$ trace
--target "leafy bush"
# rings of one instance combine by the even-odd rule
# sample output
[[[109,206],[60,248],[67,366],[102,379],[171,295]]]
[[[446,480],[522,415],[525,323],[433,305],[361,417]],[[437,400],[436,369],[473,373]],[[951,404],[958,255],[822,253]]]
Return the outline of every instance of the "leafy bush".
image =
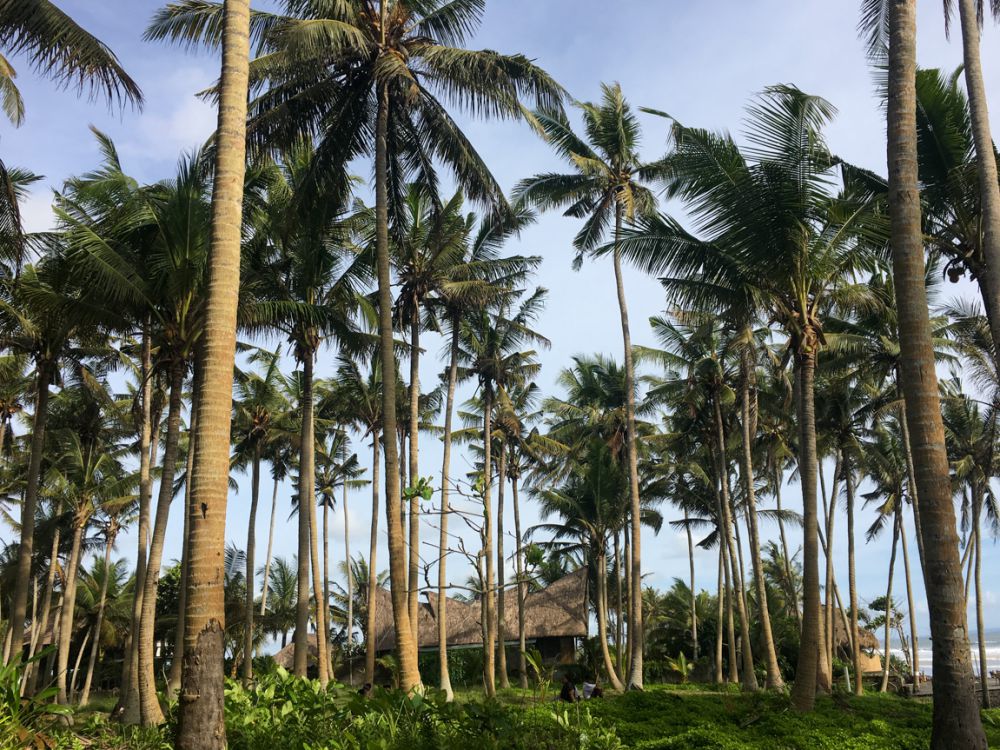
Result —
[[[71,714],[70,708],[53,704],[57,691],[54,687],[47,688],[30,697],[21,697],[21,688],[25,667],[19,663],[12,663],[0,666],[0,748],[56,748],[58,741],[51,733],[58,720]],[[32,662],[42,659],[51,649],[47,649],[34,657]]]

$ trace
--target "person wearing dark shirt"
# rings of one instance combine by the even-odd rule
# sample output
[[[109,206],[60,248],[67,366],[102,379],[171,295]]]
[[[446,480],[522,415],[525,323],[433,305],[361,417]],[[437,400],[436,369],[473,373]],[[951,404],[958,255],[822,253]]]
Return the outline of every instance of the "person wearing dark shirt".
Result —
[[[565,674],[563,678],[563,682],[560,694],[560,700],[566,702],[574,703],[579,701],[579,696],[575,684],[570,678],[569,674]]]

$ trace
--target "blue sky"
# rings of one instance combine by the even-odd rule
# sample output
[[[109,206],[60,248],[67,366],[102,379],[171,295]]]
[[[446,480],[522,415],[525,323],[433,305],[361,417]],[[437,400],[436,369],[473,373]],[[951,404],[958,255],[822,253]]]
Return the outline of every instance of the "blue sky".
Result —
[[[739,133],[744,107],[753,94],[771,83],[791,83],[830,100],[840,111],[827,133],[831,148],[847,160],[885,173],[884,125],[861,44],[856,37],[857,3],[844,0],[734,0],[709,3],[672,0],[492,0],[473,46],[528,54],[580,100],[597,98],[601,82],[619,81],[632,104],[665,110],[685,123]],[[217,78],[219,62],[210,55],[189,53],[166,45],[143,43],[141,33],[159,3],[152,0],[62,0],[59,5],[113,48],[147,95],[143,111],[110,111],[33,76],[23,61],[14,59],[27,109],[27,121],[18,131],[0,122],[0,147],[5,161],[46,175],[45,183],[34,191],[23,212],[31,229],[50,226],[50,192],[68,176],[92,167],[99,157],[88,123],[105,131],[116,140],[127,171],[146,182],[170,176],[179,154],[203,141],[215,126],[214,110],[193,95]],[[559,371],[574,354],[602,352],[621,358],[621,342],[610,262],[589,263],[579,273],[570,270],[571,239],[578,227],[576,221],[551,214],[526,231],[510,249],[545,257],[537,282],[550,290],[548,306],[537,327],[554,342],[543,354],[539,386],[549,395]],[[505,189],[535,172],[563,168],[545,146],[521,124],[460,120]],[[959,42],[945,40],[940,1],[920,2],[918,52],[921,65],[952,70],[962,60]],[[643,537],[643,556],[649,584],[663,587],[675,576],[687,576],[686,546],[682,536],[665,527],[659,537]],[[629,270],[626,277],[635,344],[653,344],[645,319],[662,311],[663,297],[657,282]],[[884,593],[889,544],[883,540],[858,546],[858,583],[862,602]],[[992,542],[983,565],[987,626],[1000,627],[1000,583],[995,574],[1000,558]],[[353,552],[367,550],[369,491],[359,490],[349,500]],[[246,536],[249,479],[237,476],[241,489],[231,496],[227,537],[238,542]],[[294,521],[287,522],[290,485],[281,488],[275,552],[291,557],[295,548]],[[1000,56],[993,27],[985,31],[983,57],[988,91],[1000,92]],[[644,152],[651,158],[663,151],[666,134],[665,121],[644,116]],[[421,474],[434,475],[440,471],[440,447],[434,438],[422,439]],[[714,553],[699,552],[700,587],[714,588]],[[166,558],[179,557],[180,506],[173,507]],[[836,549],[838,585],[847,596],[846,542],[840,535]],[[258,559],[263,559],[269,492],[264,493],[257,527]],[[332,555],[343,558],[343,524],[339,508],[332,526]],[[915,580],[919,630],[926,633],[926,605],[920,580]],[[441,364],[426,356],[421,381],[434,382]],[[971,285],[944,286],[944,297],[976,294]],[[452,558],[453,581],[463,580],[469,572],[462,561]],[[798,507],[797,488],[790,486],[783,493],[788,507]],[[124,537],[118,553],[132,558],[134,537]],[[320,354],[319,374],[329,373],[333,355]],[[428,336],[427,351],[436,355],[440,342]],[[469,463],[461,453],[454,463],[460,473]],[[862,511],[859,527],[867,526],[873,511]],[[1000,118],[1000,100],[991,97],[992,111]],[[356,448],[367,466],[367,449],[359,444]],[[538,516],[528,507],[526,526]],[[383,543],[379,568],[386,566]],[[425,524],[424,538],[436,532]]]

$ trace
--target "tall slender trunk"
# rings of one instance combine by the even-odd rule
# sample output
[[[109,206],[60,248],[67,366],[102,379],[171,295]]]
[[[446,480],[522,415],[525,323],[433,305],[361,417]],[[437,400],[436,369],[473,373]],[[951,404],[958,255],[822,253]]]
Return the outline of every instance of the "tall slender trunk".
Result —
[[[262,595],[260,611],[261,618],[265,615],[269,586],[269,577],[272,558],[273,543],[276,515],[276,507],[278,494],[279,480],[275,476],[273,480],[272,500],[268,540],[265,564],[263,573],[262,590]]]
[[[904,517],[904,509],[901,508],[899,521],[902,553],[904,568],[904,575],[907,595],[908,617],[910,628],[911,668],[914,686],[918,684],[919,666],[917,627],[915,615],[915,611],[913,592]]]
[[[330,507],[333,501],[332,494],[329,498],[324,495],[322,499],[323,504],[321,537],[322,541],[322,562],[321,566],[322,576],[322,601],[327,605],[325,611],[327,617],[326,640],[329,655],[330,650],[332,626],[330,622],[329,609],[330,594],[329,587],[329,521]],[[332,672],[333,667],[332,662],[328,657],[331,673],[329,677],[333,677]]]
[[[517,579],[518,647],[519,684],[522,689],[528,689],[528,684],[526,649],[526,633],[525,610],[526,583],[524,579],[524,570],[522,532],[520,516],[518,484],[520,469],[511,476],[512,500],[513,506],[516,542],[515,557],[515,572]]]
[[[328,602],[323,600],[323,581],[320,569],[319,546],[319,530],[317,520],[315,492],[315,439],[313,385],[314,354],[311,350],[303,357],[302,420],[300,455],[299,514],[306,513],[307,533],[309,541],[308,560],[311,564],[313,586],[312,593],[315,600],[315,611],[318,679],[322,687],[326,687],[329,680],[329,662]]]
[[[251,500],[247,531],[245,577],[246,585],[245,618],[243,638],[243,679],[248,685],[253,676],[253,651],[255,579],[256,516],[259,502],[262,454],[262,447],[259,442],[254,447],[251,480]]]
[[[624,691],[624,686],[617,672],[609,650],[607,627],[607,563],[606,556],[603,551],[606,540],[595,540],[594,547],[602,551],[597,554],[595,561],[598,589],[595,597],[597,606],[598,638],[605,670],[612,688],[618,691]]]
[[[978,657],[982,698],[982,708],[987,709],[991,708],[989,682],[989,674],[985,639],[984,616],[982,602],[981,571],[982,565],[981,540],[981,511],[983,504],[983,493],[977,489],[973,501],[973,532],[975,547],[975,583]]]
[[[196,381],[201,383],[196,400],[196,446],[191,503],[189,507],[190,527],[183,674],[176,745],[179,750],[222,750],[226,743],[223,715],[223,636],[225,624],[222,559],[225,542],[225,525],[228,482],[236,318],[239,291],[242,203],[244,186],[249,55],[249,0],[225,0],[222,25],[222,69],[219,87],[219,115],[215,141],[215,169],[212,201],[211,244],[204,331]]]
[[[776,507],[778,514],[778,525],[783,557],[784,581],[789,608],[797,625],[801,627],[801,619],[798,596],[794,586],[794,581],[791,574],[791,560],[784,523],[782,517],[782,503],[781,488],[784,480],[783,473],[776,464],[774,474]]]
[[[57,526],[54,531],[50,555],[50,563],[46,578],[40,617],[35,620],[33,624],[28,656],[29,661],[24,667],[22,695],[26,689],[27,695],[33,695],[36,689],[38,672],[37,663],[30,661],[34,657],[40,636],[49,626],[52,597],[59,555],[61,533],[61,529]],[[56,517],[62,514],[62,503],[60,500],[56,507]]]
[[[156,614],[155,609],[162,557],[173,490],[173,482],[177,460],[184,378],[186,366],[184,361],[177,356],[170,364],[170,387],[165,440],[157,504],[143,590],[143,599],[139,628],[139,643],[137,664],[140,708],[140,722],[144,727],[162,723],[164,719],[156,691],[154,662],[155,656],[154,631]]]
[[[167,682],[167,695],[174,698],[180,690],[181,683],[185,636],[185,625],[183,616],[178,616],[175,632],[173,656]],[[180,590],[178,596],[178,614],[186,610],[188,559],[189,555],[190,519],[188,512],[184,514],[181,561]],[[192,400],[192,413],[189,431],[188,454],[186,460],[186,472],[184,502],[183,508],[187,508],[191,500],[191,481],[193,466],[195,445],[194,440],[194,423],[197,417],[193,412],[194,404]],[[198,384],[197,375],[194,385],[196,391]],[[195,373],[201,372],[196,364]]]
[[[415,487],[419,481],[419,454],[418,450],[420,385],[419,378],[419,350],[420,320],[418,304],[414,304],[411,313],[410,327],[411,331],[409,409],[409,483]],[[409,559],[407,601],[409,617],[414,640],[419,646],[418,617],[420,530],[420,495],[411,491],[409,501]]]
[[[631,555],[631,604],[629,624],[629,632],[631,643],[630,667],[628,679],[628,689],[643,689],[643,662],[644,640],[642,620],[641,527],[641,506],[639,486],[635,411],[635,377],[628,311],[621,264],[620,242],[623,214],[623,207],[616,203],[616,219],[614,241],[613,264],[623,339],[625,375],[626,415],[626,431],[629,489],[629,505],[632,542]]]
[[[776,653],[771,626],[767,595],[761,558],[755,498],[754,475],[752,452],[754,434],[750,387],[753,367],[749,352],[744,351],[741,356],[741,418],[742,436],[741,467],[744,483],[744,492],[747,505],[747,519],[750,537],[751,559],[759,612],[761,631],[761,639],[764,652],[766,671],[766,688],[779,691],[784,685]]]
[[[990,297],[990,304],[985,307],[987,311],[1000,310],[1000,188],[988,107],[988,98],[984,81],[980,52],[980,21],[976,0],[958,0],[959,14],[962,32],[963,64],[969,106],[971,130],[975,147],[981,206],[982,228],[982,247],[986,277],[979,280],[982,294]],[[995,315],[987,315],[995,350],[1000,351],[1000,319]]]
[[[724,586],[724,549],[720,542],[719,549],[717,595],[716,631],[715,652],[715,658],[714,662],[715,670],[714,680],[717,685],[723,684],[724,680],[722,661],[723,657],[723,612],[725,591]]]
[[[817,501],[817,460],[814,395],[814,375],[816,359],[815,339],[804,343],[795,356],[795,372],[798,385],[799,464],[803,503],[803,612],[799,654],[792,696],[793,704],[798,711],[811,711],[814,707],[818,680],[821,676],[819,658],[821,618],[820,613]]]
[[[758,687],[754,668],[750,636],[748,615],[743,596],[742,572],[733,560],[735,553],[735,545],[732,535],[733,521],[731,512],[732,508],[729,489],[725,434],[721,408],[718,399],[714,399],[714,407],[716,428],[718,472],[720,491],[721,521],[723,528],[722,543],[726,544],[732,569],[733,590],[740,627],[740,632],[742,663],[742,689],[749,691],[756,691]]]
[[[57,658],[57,675],[58,703],[66,706],[69,702],[69,692],[67,688],[67,676],[69,665],[69,653],[72,641],[76,599],[76,588],[83,532],[89,518],[89,514],[83,516],[79,510],[75,513],[71,550],[64,578],[63,602],[60,614],[60,627]]]
[[[858,618],[858,595],[856,581],[855,546],[855,490],[854,471],[846,457],[844,465],[847,508],[848,542],[848,573],[850,608],[850,632],[852,664],[854,675],[854,691],[856,695],[863,695],[863,685],[861,663],[860,636]]]
[[[142,397],[139,453],[140,458],[137,536],[137,549],[134,590],[130,634],[124,656],[121,683],[121,694],[118,702],[122,709],[121,721],[126,724],[138,724],[141,719],[139,704],[137,663],[138,659],[138,634],[142,603],[142,590],[144,585],[150,532],[150,509],[152,493],[151,468],[153,461],[153,446],[157,443],[154,439],[152,399],[152,358],[150,324],[148,317],[143,328],[141,348],[140,385]]]
[[[101,635],[105,612],[110,569],[111,552],[115,541],[115,536],[114,532],[109,532],[106,539],[104,554],[104,565],[105,575],[101,585],[101,589],[99,597],[96,622],[94,626],[95,637],[93,639],[88,660],[87,671],[79,701],[79,706],[84,707],[88,705],[94,669],[100,649]]]
[[[460,330],[458,316],[453,314],[451,318],[451,331],[447,390],[444,419],[443,452],[441,476],[441,508],[439,530],[437,611],[438,645],[438,652],[440,679],[439,687],[444,692],[448,701],[453,700],[453,692],[450,680],[447,647],[447,576],[446,569],[447,551],[449,544],[448,534],[450,479],[450,463],[452,443],[452,428],[454,404],[457,382],[459,342]],[[515,519],[517,511],[515,507]]]
[[[623,598],[621,572],[621,553],[619,532],[617,529],[613,536],[613,572],[615,579],[616,614],[615,619],[615,648],[616,664],[620,670],[623,664],[623,627],[622,612]]]
[[[834,513],[837,498],[839,494],[839,486],[842,460],[839,450],[836,455],[832,492],[828,497],[821,462],[819,468],[823,515],[825,530],[819,533],[821,546],[825,560],[825,574],[822,633],[826,648],[821,650],[820,669],[826,675],[818,680],[821,686],[826,680],[832,685],[832,666],[835,649],[834,624],[835,601],[833,580],[834,576],[833,543]]]
[[[738,654],[736,640],[734,618],[734,607],[731,574],[732,570],[730,556],[724,537],[720,529],[720,544],[723,553],[725,592],[726,622],[728,681],[734,683],[739,682]]]
[[[897,372],[897,391],[901,404],[900,415],[899,419],[907,469],[908,486],[917,540],[918,558],[922,572],[924,557],[922,527],[921,527],[919,498],[914,465],[908,425],[905,410],[905,404],[901,390],[898,384],[899,377]]]
[[[900,345],[900,369],[921,509],[921,531],[924,549],[924,569],[933,648],[934,694],[931,750],[955,747],[981,749],[987,747],[975,694],[958,547],[958,540],[932,343],[925,280],[917,159],[916,118],[916,0],[889,0],[887,148],[891,242]]]
[[[350,539],[349,524],[348,495],[348,484],[345,476],[342,491],[342,508],[344,520],[344,533],[347,594],[347,613],[346,640],[349,645],[353,644],[354,620],[354,585]],[[349,671],[353,686],[353,666]]]
[[[383,385],[382,392],[383,434],[387,436],[384,445],[387,522],[393,620],[400,670],[401,688],[405,691],[416,689],[421,685],[417,655],[417,641],[413,638],[407,603],[406,574],[406,547],[401,524],[400,509],[401,498],[398,487],[399,460],[395,441],[397,429],[394,344],[388,230],[388,137],[389,93],[386,84],[379,84],[377,94],[377,111],[375,141],[376,244],[378,291],[379,331],[380,336],[379,353],[381,358]],[[385,34],[388,5],[387,0],[380,0],[381,34]]]
[[[689,573],[691,600],[690,602],[691,612],[691,633],[693,656],[693,661],[697,661],[699,657],[698,631],[697,608],[697,599],[695,579],[695,568],[693,539],[689,521],[688,511],[685,508],[684,513],[685,530],[687,538],[689,562]]]
[[[504,537],[504,514],[507,456],[506,445],[505,441],[501,441],[499,451],[496,527],[497,567],[497,663],[500,687],[504,689],[509,688],[509,681],[506,656],[506,630],[505,626],[506,612]]]
[[[374,679],[376,652],[375,632],[378,601],[377,568],[377,549],[380,494],[379,443],[379,432],[377,428],[372,428],[372,449],[373,453],[372,472],[372,501],[368,566],[367,597],[367,608],[365,630],[365,684],[374,685]]]
[[[492,385],[487,383],[483,389],[483,440],[484,446],[483,495],[484,527],[483,531],[485,564],[484,608],[486,622],[483,664],[485,689],[487,697],[494,697],[496,692],[495,681],[496,608],[494,598],[494,586],[495,576],[493,551],[494,521],[491,503],[492,469],[492,420],[493,398]]]
[[[21,534],[17,557],[16,574],[9,626],[12,637],[5,648],[5,662],[19,663],[22,659],[23,645],[21,638],[27,613],[28,590],[31,584],[31,566],[33,550],[35,521],[44,445],[44,437],[48,406],[50,381],[55,373],[55,364],[45,360],[36,362],[35,409],[32,421],[32,433],[25,491],[21,509]]]
[[[888,573],[884,614],[885,619],[883,648],[884,654],[880,692],[886,692],[887,688],[891,661],[891,651],[890,647],[891,629],[893,619],[892,594],[894,567],[897,554],[898,540],[900,532],[899,521],[901,511],[897,508],[894,512],[892,542]]]
[[[296,676],[304,678],[308,675],[309,650],[309,613],[311,596],[309,582],[310,548],[310,534],[308,510],[304,501],[312,502],[312,483],[300,466],[297,489],[298,498],[297,539],[297,571],[296,626],[293,635],[293,671]],[[301,405],[300,450],[304,451],[305,442],[313,442],[312,428],[306,432],[305,399]],[[306,358],[312,358],[307,353]]]
[[[622,666],[622,674],[631,674],[632,641],[631,636],[632,629],[629,620],[632,610],[632,595],[631,574],[632,568],[631,563],[630,524],[626,524],[623,528],[624,558],[626,562],[624,566],[625,594],[625,609],[623,613],[625,648],[625,662]]]
[[[68,702],[72,702],[78,694],[77,686],[79,682],[80,668],[83,655],[86,651],[91,638],[96,633],[92,626],[86,630],[84,637],[77,651],[72,672],[69,683],[68,698]]]

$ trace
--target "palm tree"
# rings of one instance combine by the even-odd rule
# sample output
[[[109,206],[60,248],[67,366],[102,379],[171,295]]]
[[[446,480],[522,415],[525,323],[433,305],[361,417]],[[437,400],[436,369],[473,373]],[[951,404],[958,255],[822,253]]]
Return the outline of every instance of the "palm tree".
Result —
[[[225,0],[225,11],[219,28],[222,50],[222,69],[219,86],[219,113],[215,144],[215,161],[211,224],[211,246],[204,323],[203,353],[197,400],[195,443],[197,447],[193,468],[191,500],[189,506],[188,570],[185,621],[185,666],[182,677],[182,699],[178,717],[177,747],[184,750],[226,747],[223,717],[223,648],[224,590],[218,551],[224,547],[226,503],[228,491],[232,382],[235,354],[246,139],[246,104],[248,91],[250,0]]]
[[[495,692],[495,674],[494,651],[496,643],[497,613],[494,600],[494,559],[493,555],[494,519],[492,508],[493,459],[492,455],[493,431],[492,422],[496,395],[509,387],[520,385],[537,373],[539,367],[533,350],[521,350],[522,346],[534,343],[548,347],[549,340],[529,327],[540,311],[547,291],[539,287],[534,292],[523,296],[515,292],[501,302],[496,313],[484,308],[463,323],[459,357],[470,375],[476,378],[481,392],[483,460],[482,465],[482,490],[484,513],[485,596],[484,601],[484,679],[487,695],[492,697]]]
[[[296,627],[297,608],[297,564],[279,556],[274,558],[269,574],[267,587],[270,592],[268,608],[262,619],[262,628],[272,636],[280,634],[282,648],[286,647],[288,632]]]
[[[515,188],[515,196],[544,209],[566,207],[565,215],[586,220],[573,242],[577,253],[573,266],[578,268],[587,254],[593,253],[612,231],[612,253],[624,348],[626,407],[626,444],[631,510],[631,608],[629,620],[632,648],[628,681],[630,687],[641,689],[643,684],[643,658],[641,588],[640,502],[635,417],[635,379],[627,303],[622,274],[620,240],[623,222],[633,222],[637,216],[651,212],[655,206],[654,194],[642,183],[656,173],[655,165],[643,163],[638,154],[640,131],[638,122],[618,84],[603,84],[601,104],[580,103],[587,141],[574,133],[564,115],[555,110],[541,110],[532,115],[535,126],[551,146],[576,169],[573,174],[541,174],[523,181]]]
[[[257,354],[266,366],[263,374],[253,372],[237,374],[234,408],[234,451],[238,462],[249,462],[251,469],[251,497],[246,546],[246,613],[244,625],[243,678],[248,682],[252,677],[252,645],[254,634],[254,600],[255,594],[254,571],[256,517],[260,491],[261,467],[270,442],[280,427],[278,423],[287,408],[282,392],[283,378],[279,368],[279,355],[275,352]]]
[[[104,559],[96,557],[90,571],[81,571],[78,582],[78,596],[77,609],[84,609],[84,618],[93,619],[91,647],[84,684],[78,702],[81,707],[88,705],[97,659],[109,646],[113,648],[124,643],[124,635],[129,623],[134,580],[131,576],[127,560],[105,561],[107,554]],[[106,548],[112,547],[115,534],[113,519],[109,516],[105,518],[104,529]],[[106,544],[111,539],[111,545]]]
[[[935,679],[935,694],[931,748],[958,746],[985,749],[986,741],[978,711],[974,688],[954,509],[952,499],[926,295],[917,162],[916,123],[916,0],[865,0],[862,25],[869,30],[869,49],[879,55],[887,49],[888,75],[887,119],[890,233],[901,352],[901,378],[921,512],[925,579],[935,583],[927,589]]]
[[[803,604],[802,637],[794,691],[795,705],[802,710],[811,710],[817,688],[830,689],[829,665],[820,650],[819,555],[816,493],[818,464],[814,408],[814,375],[817,356],[825,341],[823,329],[827,303],[843,296],[863,297],[866,288],[843,281],[873,262],[858,238],[872,223],[874,197],[869,187],[849,180],[839,194],[832,191],[839,162],[828,151],[821,131],[836,111],[827,101],[782,84],[768,88],[748,110],[745,151],[729,136],[673,124],[674,149],[663,164],[669,195],[682,198],[704,238],[698,238],[667,215],[645,220],[621,242],[623,252],[648,271],[665,276],[671,295],[682,307],[706,310],[766,310],[787,337],[796,379],[800,471],[803,503],[805,600]]]
[[[505,56],[492,51],[470,51],[461,47],[486,12],[483,0],[417,2],[413,0],[350,0],[334,4],[285,0],[282,14],[254,13],[253,34],[262,55],[252,68],[261,93],[252,101],[249,127],[253,144],[269,149],[285,147],[305,133],[318,136],[315,179],[344,183],[343,167],[355,156],[374,156],[379,329],[383,373],[394,372],[389,230],[391,213],[400,216],[404,182],[412,174],[429,186],[437,183],[435,163],[445,164],[467,196],[492,208],[507,208],[501,190],[439,97],[481,115],[515,118],[521,116],[521,96],[531,97],[538,106],[555,106],[563,91],[543,72],[522,55]],[[385,482],[393,605],[403,689],[409,690],[421,683],[407,604],[405,541],[402,535],[398,482]],[[157,15],[149,32],[152,37],[217,44],[221,4],[186,0],[170,5]],[[397,435],[395,388],[383,389],[384,435]],[[384,455],[386,478],[399,475],[396,443],[386,439]],[[317,24],[330,33],[316,37]]]

